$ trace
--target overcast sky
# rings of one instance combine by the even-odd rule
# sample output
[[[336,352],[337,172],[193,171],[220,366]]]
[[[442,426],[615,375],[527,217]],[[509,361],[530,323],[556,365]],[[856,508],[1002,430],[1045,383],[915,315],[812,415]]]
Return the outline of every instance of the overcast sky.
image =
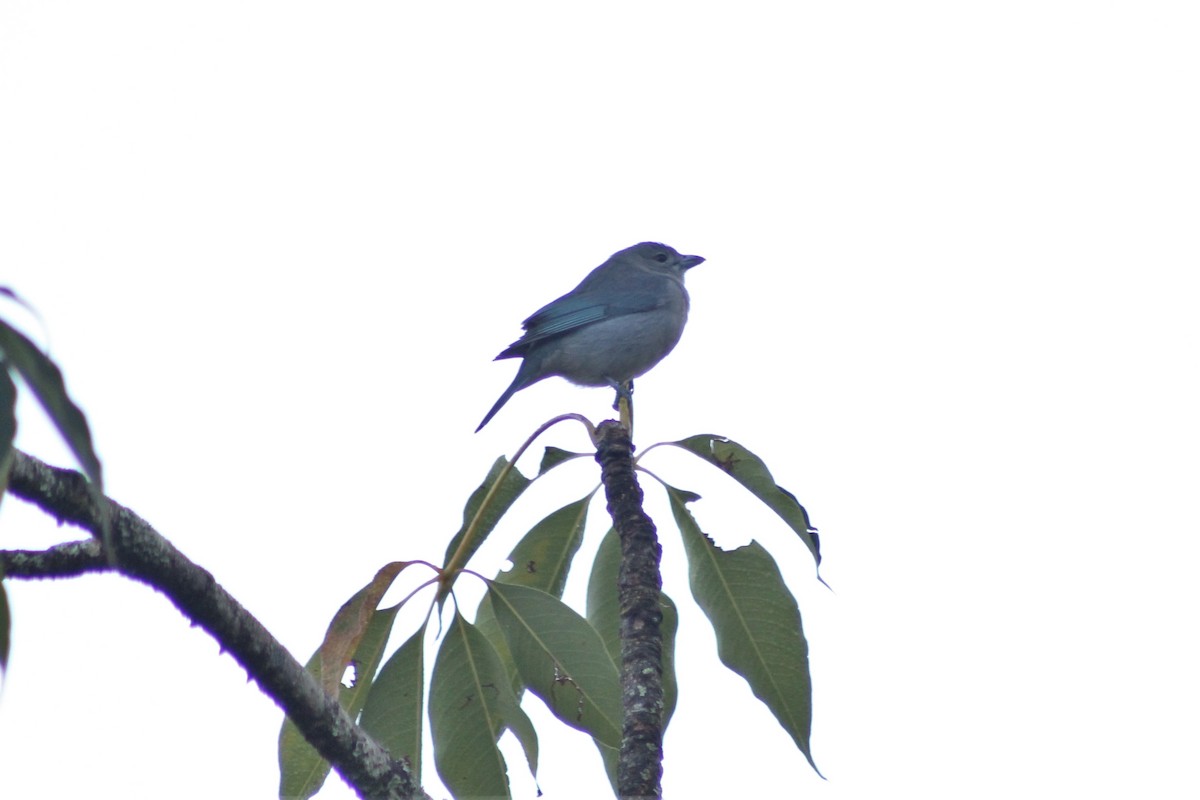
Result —
[[[441,557],[468,497],[499,453],[510,454],[542,420],[570,410],[605,419],[612,393],[547,381],[516,396],[481,434],[471,433],[517,366],[490,359],[520,333],[519,322],[621,247],[654,239],[708,259],[688,275],[693,314],[678,350],[637,385],[638,445],[711,431],[757,451],[821,529],[827,591],[793,535],[722,476],[662,450],[646,460],[653,472],[705,496],[694,508],[702,526],[726,547],[756,539],[776,554],[803,611],[815,685],[812,753],[829,781],[821,781],[741,681],[720,667],[707,623],[690,598],[681,548],[658,489],[643,481],[664,542],[666,590],[681,604],[680,707],[667,737],[664,788],[670,797],[890,797],[1197,796],[1197,543],[1200,164],[1200,29],[1194,4],[1157,2],[634,4],[208,2],[112,2],[0,2],[0,280],[37,307],[45,327],[9,304],[1,312],[49,347],[90,420],[112,498],[136,510],[233,593],[303,661],[317,645],[333,612],[387,560]],[[13,653],[0,700],[0,777],[6,797],[273,797],[280,712],[210,638],[147,587],[108,575],[53,583],[11,582]],[[608,796],[598,757],[586,738],[549,720],[531,697],[543,753],[539,784],[549,800]],[[532,489],[473,564],[490,575],[530,523],[593,488],[596,470],[582,461]],[[43,547],[77,535],[8,498],[0,508],[0,547]],[[72,463],[29,400],[21,402],[18,446],[54,464]],[[516,797],[536,794],[519,755],[506,744]],[[561,426],[545,443],[586,449],[579,426]],[[601,503],[579,559],[589,559],[604,529]],[[350,796],[335,777],[321,797]],[[429,758],[426,785],[442,796]]]

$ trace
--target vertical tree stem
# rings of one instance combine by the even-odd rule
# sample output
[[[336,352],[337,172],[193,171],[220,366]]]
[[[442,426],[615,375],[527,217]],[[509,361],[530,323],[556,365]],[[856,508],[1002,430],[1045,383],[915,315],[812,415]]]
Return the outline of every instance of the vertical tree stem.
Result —
[[[660,566],[661,552],[653,522],[642,509],[643,496],[634,473],[632,455],[633,448],[627,428],[611,420],[599,424],[596,436],[597,460],[601,467],[609,511],[620,539],[622,555],[618,578],[620,612],[621,682],[623,701],[623,734],[618,766],[618,795],[626,800],[661,797],[663,692],[662,679],[662,644],[660,596],[661,582]]]

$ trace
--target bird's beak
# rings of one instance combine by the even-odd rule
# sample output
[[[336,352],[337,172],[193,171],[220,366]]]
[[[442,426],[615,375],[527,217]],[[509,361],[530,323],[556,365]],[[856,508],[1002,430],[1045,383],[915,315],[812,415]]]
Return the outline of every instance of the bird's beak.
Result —
[[[683,257],[681,264],[684,270],[689,269],[704,262],[705,258],[695,255],[688,255]]]

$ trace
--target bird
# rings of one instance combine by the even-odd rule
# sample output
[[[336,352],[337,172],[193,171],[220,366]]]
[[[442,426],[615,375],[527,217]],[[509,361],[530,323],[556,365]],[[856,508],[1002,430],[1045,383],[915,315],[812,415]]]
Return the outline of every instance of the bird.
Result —
[[[627,395],[625,385],[653,368],[677,345],[686,322],[690,299],[684,285],[684,272],[706,261],[702,256],[681,254],[673,248],[657,242],[642,242],[617,252],[588,274],[574,289],[539,309],[522,323],[525,333],[494,359],[523,358],[515,378],[484,417],[475,432],[480,431],[515,393],[551,376],[560,376],[575,384],[585,386],[610,386]]]

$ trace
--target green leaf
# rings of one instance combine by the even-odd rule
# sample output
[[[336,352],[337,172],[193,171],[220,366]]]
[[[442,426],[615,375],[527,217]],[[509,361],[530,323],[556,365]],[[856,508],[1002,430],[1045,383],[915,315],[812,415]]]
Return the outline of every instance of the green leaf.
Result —
[[[603,743],[615,747],[621,743],[621,694],[618,671],[606,652],[601,637],[586,620],[560,600],[536,589],[492,582],[487,586],[495,613],[525,687],[540,698],[559,719],[568,725],[584,731]]]
[[[602,540],[594,561],[587,588],[586,617],[589,623],[600,635],[607,653],[615,668],[620,672],[620,616],[617,578],[620,560],[619,535],[611,528]],[[675,668],[675,645],[678,626],[678,613],[675,603],[664,593],[660,593],[660,605],[662,610],[664,715],[662,728],[665,732],[677,704],[678,690]],[[613,792],[617,793],[616,771],[619,754],[618,748],[606,746],[597,741],[597,747],[602,757]]]
[[[660,604],[663,615],[661,626],[663,641],[663,672],[664,706],[663,729],[665,733],[677,704],[678,689],[675,668],[675,643],[679,621],[678,610],[673,600],[664,593],[660,593]]]
[[[601,757],[605,772],[610,784],[614,797],[620,798],[618,780],[618,773],[620,753],[619,748],[609,747],[593,740]]]
[[[3,581],[3,571],[0,569],[0,674],[7,669],[11,638],[11,613],[7,598],[6,588]]]
[[[484,480],[472,494],[465,507],[462,526],[447,547],[444,565],[448,567],[462,544],[464,551],[456,563],[460,567],[465,565],[491,532],[502,516],[532,482],[514,467],[505,472],[509,462],[502,456],[495,462]],[[444,599],[444,591],[439,594],[439,600]],[[471,539],[463,543],[470,531]],[[501,482],[501,474],[506,475]]]
[[[16,395],[16,387],[6,368],[7,365],[0,361],[0,500],[2,500],[7,488],[10,471],[15,454],[13,443],[16,435],[17,423],[15,415]]]
[[[551,446],[545,448],[542,460],[539,467],[538,477],[540,477],[559,465],[578,458],[595,458],[595,453],[578,453],[565,450]]]
[[[573,559],[581,544],[590,505],[594,492],[553,512],[536,524],[518,543],[507,558],[514,565],[511,570],[498,574],[496,580],[506,584],[535,588],[555,597],[561,597]]]
[[[617,577],[619,569],[620,555],[619,535],[611,528],[602,540],[595,557],[587,588],[586,617],[591,627],[599,633],[610,658],[619,671],[621,661],[620,646],[620,614]],[[672,716],[677,703],[678,686],[674,667],[675,643],[678,626],[678,612],[674,601],[664,592],[660,592],[660,605],[663,615],[661,627],[663,639],[664,732]]]
[[[561,597],[572,561],[581,543],[593,491],[586,496],[555,511],[539,522],[525,535],[508,556],[508,560],[514,565],[511,570],[499,572],[495,580],[506,584],[526,586],[542,590],[556,597]],[[495,616],[489,594],[481,599],[475,618],[475,625],[494,646],[510,678],[510,682],[519,698],[523,690],[515,664]]]
[[[83,471],[98,489],[102,491],[102,471],[100,462],[94,450],[86,418],[68,396],[60,370],[32,341],[4,322],[0,320],[0,351],[7,366],[14,369],[20,374],[39,401],[77,459]]]
[[[703,434],[667,444],[679,447],[694,454],[724,471],[749,490],[788,524],[810,550],[818,566],[820,562],[818,531],[811,525],[807,512],[792,493],[777,485],[763,461],[743,446],[726,438],[709,434]]]
[[[594,629],[599,633],[611,660],[619,667],[621,662],[619,633],[620,619],[618,587],[618,578],[620,562],[620,539],[614,528],[610,528],[602,540],[594,558],[587,588],[586,605],[586,618]]]
[[[319,790],[331,767],[303,737],[290,719],[285,719],[280,735],[279,746],[280,768],[280,798],[309,798]],[[341,686],[338,700],[352,718],[357,716],[367,699],[374,675],[379,666],[399,606],[376,611],[372,616],[351,658],[355,674],[354,684],[349,687]],[[305,668],[317,678],[321,679],[321,654],[319,650],[309,660]]]
[[[806,640],[803,633],[799,609],[772,556],[756,541],[732,551],[721,550],[701,531],[686,505],[689,493],[666,486],[672,511],[681,532],[689,564],[689,576],[693,596],[713,625],[721,661],[746,680],[754,694],[764,702],[816,771],[810,750],[811,716],[811,687]]]
[[[508,683],[496,652],[484,636],[456,610],[435,660],[430,689],[429,712],[436,767],[440,778],[456,798],[510,797],[506,763],[495,743],[505,729],[511,730],[523,746],[530,770],[537,775],[537,738],[531,722],[522,710]]]
[[[417,782],[421,782],[424,693],[424,641],[427,625],[422,625],[386,662],[374,680],[363,707],[360,724],[364,731],[389,751],[393,758],[406,760]]]
[[[487,639],[494,649],[508,680],[508,684],[519,701],[523,694],[524,687],[506,639],[497,620],[490,594],[485,594],[481,599],[476,611],[474,624],[479,633]]]

